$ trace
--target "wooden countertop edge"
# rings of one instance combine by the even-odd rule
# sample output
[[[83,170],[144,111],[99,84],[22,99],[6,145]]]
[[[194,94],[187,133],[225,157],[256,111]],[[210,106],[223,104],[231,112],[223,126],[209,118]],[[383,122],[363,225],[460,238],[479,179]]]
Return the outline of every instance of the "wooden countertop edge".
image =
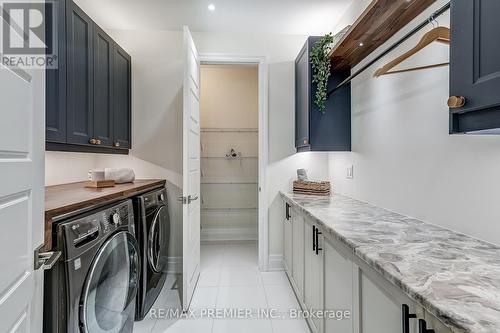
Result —
[[[54,218],[64,215],[83,210],[106,205],[116,201],[129,198],[135,195],[159,188],[164,187],[166,183],[166,180],[154,179],[149,180],[139,180],[147,182],[139,184],[135,187],[100,196],[99,196],[97,192],[95,197],[84,200],[83,201],[45,210],[45,216],[44,220],[45,226],[45,250],[50,250],[52,242],[52,225]],[[76,185],[84,182],[79,182],[74,184]]]
[[[53,218],[57,216],[62,215],[91,206],[97,205],[104,205],[108,202],[123,198],[127,198],[136,194],[142,192],[146,190],[158,188],[164,186],[166,182],[165,180],[151,180],[151,183],[141,184],[131,189],[128,189],[109,194],[104,194],[100,197],[96,192],[96,196],[93,198],[87,199],[77,203],[72,203],[64,206],[60,206],[56,208],[45,210],[45,217],[49,216]]]

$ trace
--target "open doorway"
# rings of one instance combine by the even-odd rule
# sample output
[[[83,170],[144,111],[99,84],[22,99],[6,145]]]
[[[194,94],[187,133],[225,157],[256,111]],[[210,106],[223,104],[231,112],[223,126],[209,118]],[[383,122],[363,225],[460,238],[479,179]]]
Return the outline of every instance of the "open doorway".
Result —
[[[210,286],[217,282],[210,277],[218,275],[224,277],[228,267],[240,266],[243,271],[241,276],[248,276],[253,271],[258,271],[259,207],[259,64],[239,63],[202,63],[200,73],[201,174],[201,268],[199,286]],[[214,270],[220,270],[219,274]]]

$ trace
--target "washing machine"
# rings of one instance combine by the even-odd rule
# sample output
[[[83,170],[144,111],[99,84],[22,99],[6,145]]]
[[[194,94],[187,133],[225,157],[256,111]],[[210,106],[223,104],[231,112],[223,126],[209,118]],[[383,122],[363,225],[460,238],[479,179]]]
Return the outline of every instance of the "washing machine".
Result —
[[[166,188],[162,188],[138,196],[133,198],[136,228],[136,235],[140,250],[140,255],[142,264],[137,297],[136,316],[136,320],[142,320],[146,316],[161,292],[166,280],[167,272],[168,250],[170,238],[170,223],[168,209]]]
[[[62,258],[53,269],[45,273],[44,298],[44,333],[133,333],[136,299],[140,270],[140,251],[136,240],[132,200],[128,200],[123,202],[56,223],[53,230],[54,248],[62,253]]]

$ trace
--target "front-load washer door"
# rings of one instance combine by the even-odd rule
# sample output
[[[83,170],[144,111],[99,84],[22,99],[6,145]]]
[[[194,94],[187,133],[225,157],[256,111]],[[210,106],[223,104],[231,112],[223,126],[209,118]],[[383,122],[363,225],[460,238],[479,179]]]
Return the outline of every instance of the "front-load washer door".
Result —
[[[138,287],[139,269],[139,256],[137,242],[132,234],[123,231],[114,235],[104,243],[96,255],[87,276],[82,294],[80,318],[81,327],[85,333],[132,333],[135,313],[135,299]]]
[[[167,255],[170,233],[170,226],[167,206],[161,205],[156,211],[149,229],[147,251],[148,264],[151,270],[156,273],[161,273],[166,269],[167,263]]]

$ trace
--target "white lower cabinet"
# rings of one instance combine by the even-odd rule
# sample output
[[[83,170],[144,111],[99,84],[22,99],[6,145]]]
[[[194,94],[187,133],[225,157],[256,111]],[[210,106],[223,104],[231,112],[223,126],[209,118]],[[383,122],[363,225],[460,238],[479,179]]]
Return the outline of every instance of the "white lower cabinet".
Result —
[[[362,314],[360,318],[360,331],[364,333],[405,333],[402,326],[403,304],[407,305],[409,314],[416,314],[415,305],[408,299],[402,299],[403,295],[399,297],[388,292],[376,284],[361,271],[359,279],[360,285],[360,313]],[[409,330],[407,333],[417,333],[417,319],[408,317],[407,323]]]
[[[304,292],[303,294],[304,288],[304,219],[295,208],[291,210],[292,228],[292,236],[293,240],[292,253],[292,284],[295,290],[300,302],[303,302]]]
[[[379,275],[370,268],[365,267],[358,270],[356,282],[357,280],[359,287],[359,304],[355,307],[359,308],[359,330],[353,332],[372,333],[451,333],[453,332],[440,321],[410,299],[399,289]]]
[[[292,260],[293,256],[293,227],[291,215],[291,208],[289,204],[286,204],[285,218],[283,228],[284,228],[283,251],[283,258],[284,266],[285,270],[290,277],[292,274],[292,270],[293,264]]]
[[[340,242],[324,235],[322,228],[308,217],[303,216],[296,208],[289,208],[290,218],[284,221],[284,264],[289,279],[303,309],[316,315],[306,319],[313,333],[419,333],[418,326],[420,321],[436,333],[452,333],[443,323],[428,313],[409,298],[398,288],[389,282]],[[323,315],[317,311],[323,311]]]
[[[325,328],[324,332],[333,333],[353,332],[354,326],[353,324],[357,314],[354,310],[354,300],[357,296],[353,287],[354,281],[354,272],[355,266],[347,257],[342,255],[334,248],[333,243],[325,237],[324,242],[324,308],[326,312],[324,323]]]
[[[312,333],[319,333],[323,332],[323,322],[322,315],[318,312],[324,310],[324,265],[323,236],[319,230],[317,225],[307,218],[305,219],[304,242],[304,304],[311,316],[308,320]]]

